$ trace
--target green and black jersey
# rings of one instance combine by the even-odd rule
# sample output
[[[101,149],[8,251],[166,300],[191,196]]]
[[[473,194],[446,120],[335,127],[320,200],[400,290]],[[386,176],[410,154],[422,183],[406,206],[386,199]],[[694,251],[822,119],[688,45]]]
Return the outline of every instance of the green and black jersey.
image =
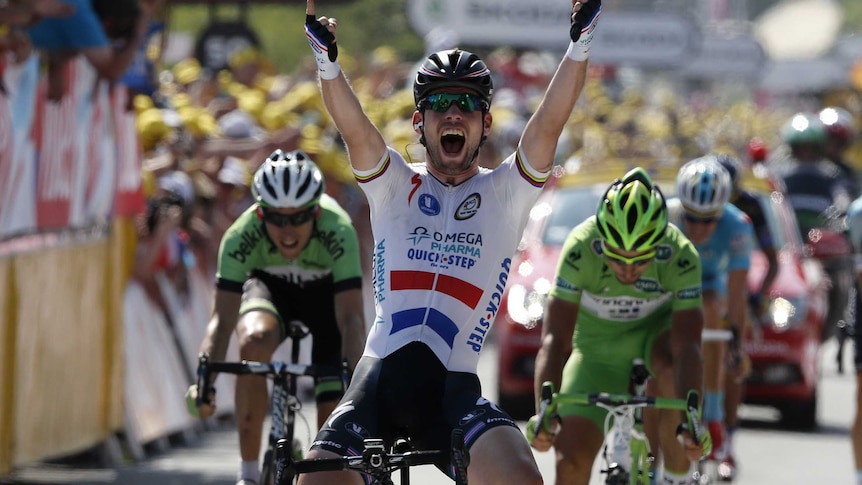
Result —
[[[218,289],[242,293],[243,284],[251,272],[261,272],[291,285],[304,288],[331,282],[334,293],[347,289],[360,288],[362,279],[358,238],[349,216],[334,199],[324,194],[320,201],[321,215],[316,221],[313,235],[307,246],[296,260],[287,260],[267,235],[263,222],[257,215],[254,205],[238,217],[223,236],[219,250],[216,285]]]

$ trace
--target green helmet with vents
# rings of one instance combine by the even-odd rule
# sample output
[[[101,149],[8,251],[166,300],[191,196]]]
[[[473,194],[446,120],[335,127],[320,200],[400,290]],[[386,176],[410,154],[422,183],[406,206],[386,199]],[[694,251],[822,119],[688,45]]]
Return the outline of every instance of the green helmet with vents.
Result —
[[[622,179],[615,180],[608,188],[600,200],[596,214],[596,220],[599,231],[607,246],[621,251],[648,251],[654,249],[664,236],[668,223],[668,212],[664,197],[658,186],[654,185],[646,171],[639,167],[629,171]]]

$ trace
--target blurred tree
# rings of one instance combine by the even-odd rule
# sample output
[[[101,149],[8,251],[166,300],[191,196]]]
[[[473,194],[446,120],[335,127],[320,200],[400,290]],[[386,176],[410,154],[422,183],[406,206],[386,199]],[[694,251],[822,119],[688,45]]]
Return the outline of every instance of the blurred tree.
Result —
[[[325,15],[340,20],[339,27],[340,52],[358,58],[364,58],[376,47],[385,44],[395,47],[404,59],[418,59],[423,53],[423,40],[411,28],[407,20],[406,11],[407,0],[363,0],[335,5],[318,5],[318,15]],[[286,5],[251,5],[247,7],[247,21],[260,38],[264,52],[282,72],[290,72],[311,56],[303,30],[305,6],[303,2]],[[205,5],[171,5],[169,28],[173,31],[186,32],[196,36],[205,28],[210,17],[210,8]],[[240,18],[240,8],[235,5],[220,5],[214,9],[216,20],[235,20]]]

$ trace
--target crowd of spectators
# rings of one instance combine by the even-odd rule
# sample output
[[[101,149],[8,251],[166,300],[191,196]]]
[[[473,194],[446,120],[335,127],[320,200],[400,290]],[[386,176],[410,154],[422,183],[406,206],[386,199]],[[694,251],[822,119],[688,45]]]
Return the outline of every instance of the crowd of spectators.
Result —
[[[161,271],[182,288],[185,273],[192,270],[212,281],[220,238],[236,216],[250,204],[249,182],[254,169],[275,149],[303,149],[320,165],[327,177],[327,191],[352,212],[366,254],[371,254],[366,201],[356,187],[339,136],[322,105],[312,58],[289,73],[277,72],[261,50],[251,47],[233,51],[224,70],[212,72],[191,56],[168,67],[160,63],[159,15],[166,0],[7,0],[0,9],[0,72],[4,62],[20,62],[37,52],[48,72],[48,98],[55,101],[64,98],[63,65],[74,55],[84,56],[103,80],[125,83],[133,94],[130,107],[136,113],[143,158],[143,178],[148,210],[140,216],[138,255],[134,276],[144,283]],[[750,140],[757,138],[768,151],[780,144],[780,126],[800,107],[774,108],[755,102],[752,96],[691,90],[682,95],[678,85],[650,83],[647,90],[620,82],[623,77],[615,67],[594,66],[580,101],[558,145],[556,163],[599,163],[611,159],[678,164],[709,152],[725,152],[746,160]],[[417,59],[402,60],[395,49],[383,45],[362,58],[343,55],[339,58],[372,122],[380,127],[389,144],[403,153],[408,160],[422,162],[423,150],[408,121],[414,110],[411,79]],[[482,53],[495,77],[492,132],[479,163],[490,168],[514,150],[523,127],[556,67],[554,54],[503,47]],[[428,52],[457,46],[457,36],[448,31],[436,31],[425,38]],[[838,101],[858,118],[862,112],[858,91]],[[850,158],[860,161],[858,145]]]

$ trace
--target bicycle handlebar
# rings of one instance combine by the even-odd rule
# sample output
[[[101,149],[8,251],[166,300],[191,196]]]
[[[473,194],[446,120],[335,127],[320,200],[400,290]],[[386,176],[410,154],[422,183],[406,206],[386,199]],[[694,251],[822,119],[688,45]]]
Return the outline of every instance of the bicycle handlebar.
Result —
[[[689,425],[694,429],[693,438],[699,440],[697,428],[694,424],[697,419],[699,403],[698,392],[690,391],[686,399],[644,396],[621,393],[574,393],[562,394],[554,392],[553,383],[547,382],[542,384],[541,399],[534,436],[527,436],[531,442],[540,429],[548,431],[552,419],[561,420],[556,411],[557,405],[563,404],[597,405],[611,407],[631,406],[636,407],[651,407],[662,409],[685,411]]]
[[[451,450],[413,450],[400,453],[388,453],[382,439],[364,439],[365,447],[361,455],[310,459],[295,461],[287,451],[289,445],[286,440],[279,440],[276,450],[276,455],[278,460],[276,485],[281,485],[283,478],[306,473],[349,470],[361,472],[378,479],[390,476],[392,472],[408,467],[433,464],[449,460],[454,467],[455,483],[459,485],[468,485],[467,476],[467,468],[469,464],[469,451],[465,446],[462,429],[454,429],[451,436]]]
[[[549,401],[550,405],[567,404],[591,405],[602,404],[610,406],[645,406],[671,410],[688,411],[688,399],[658,397],[654,396],[642,396],[623,393],[609,393],[605,392],[593,393],[570,393],[562,394],[553,391],[553,383],[545,382],[542,388],[542,403]]]
[[[281,361],[261,362],[244,360],[237,362],[210,362],[208,353],[200,353],[197,374],[198,394],[196,400],[196,405],[211,404],[208,391],[211,387],[211,377],[213,373],[227,373],[239,375],[259,375],[281,377],[289,375],[317,377],[327,376],[345,372],[345,365],[340,367],[311,364],[286,363]]]

